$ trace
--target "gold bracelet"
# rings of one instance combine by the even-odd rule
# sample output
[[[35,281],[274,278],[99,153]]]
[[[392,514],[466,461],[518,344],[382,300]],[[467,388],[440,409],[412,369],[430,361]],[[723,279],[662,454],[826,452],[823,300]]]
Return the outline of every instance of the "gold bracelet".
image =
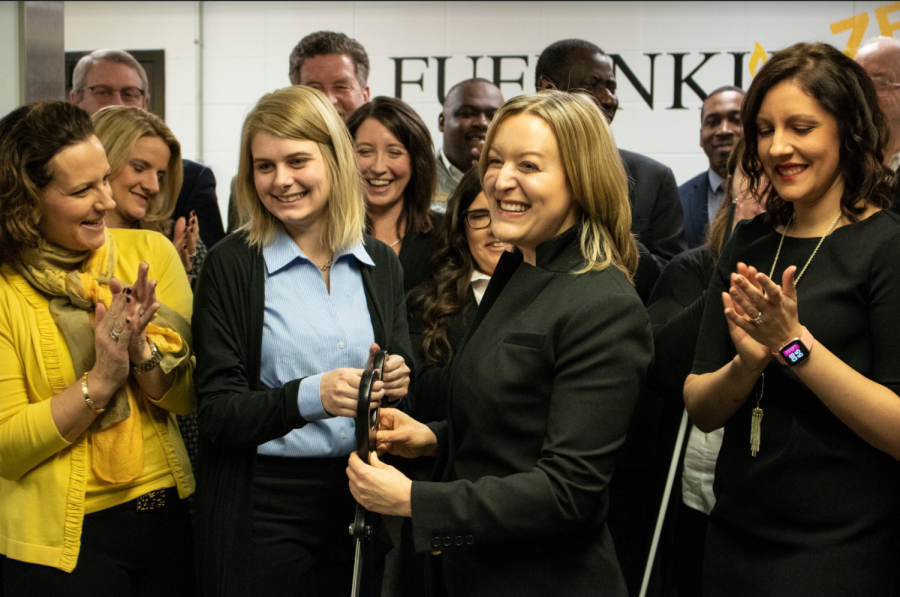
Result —
[[[92,400],[89,395],[88,388],[88,378],[89,372],[86,372],[82,379],[82,383],[81,385],[84,398],[86,405],[98,414],[102,413],[107,409],[103,408],[97,408]]]

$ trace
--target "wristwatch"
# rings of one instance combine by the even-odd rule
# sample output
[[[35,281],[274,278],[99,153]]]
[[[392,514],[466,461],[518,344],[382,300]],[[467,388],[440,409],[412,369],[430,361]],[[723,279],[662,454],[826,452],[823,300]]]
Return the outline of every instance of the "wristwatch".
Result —
[[[156,367],[162,359],[162,353],[157,348],[155,344],[152,344],[152,348],[151,357],[143,363],[139,365],[132,366],[133,371],[138,374],[144,374]]]
[[[773,353],[775,357],[782,365],[786,365],[792,367],[804,362],[809,358],[810,353],[815,341],[812,335],[805,326],[803,329],[803,335],[799,338],[795,338]]]

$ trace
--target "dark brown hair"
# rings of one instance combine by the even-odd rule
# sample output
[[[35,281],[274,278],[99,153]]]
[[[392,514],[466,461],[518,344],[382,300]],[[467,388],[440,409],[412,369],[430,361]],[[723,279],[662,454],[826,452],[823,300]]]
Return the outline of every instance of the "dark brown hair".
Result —
[[[820,43],[800,43],[775,53],[756,75],[744,100],[742,108],[743,136],[745,147],[741,162],[751,190],[755,194],[765,173],[758,154],[758,128],[756,120],[765,96],[774,87],[783,81],[792,81],[812,97],[837,120],[839,140],[839,161],[844,184],[844,194],[841,200],[842,212],[854,222],[866,207],[857,205],[861,200],[884,209],[892,204],[891,186],[894,175],[883,164],[883,155],[890,132],[888,124],[879,107],[873,83],[863,68],[831,45]],[[768,182],[760,193],[765,198],[767,218],[776,224],[786,226],[793,214],[793,206],[779,197],[773,185]]]
[[[357,131],[364,121],[371,118],[376,120],[388,129],[403,145],[410,157],[411,169],[411,177],[403,193],[403,207],[402,216],[398,220],[398,237],[402,237],[406,232],[399,229],[400,224],[405,218],[408,232],[423,234],[432,231],[432,223],[429,214],[430,206],[437,184],[436,162],[431,137],[427,127],[413,109],[403,101],[395,98],[380,96],[356,110],[347,123],[351,136],[355,139]],[[369,219],[367,216],[367,232],[371,232]]]
[[[0,120],[0,263],[11,263],[17,260],[21,249],[38,247],[41,236],[39,225],[42,212],[40,198],[53,179],[54,173],[49,166],[50,161],[62,150],[87,140],[94,134],[90,118],[84,110],[68,103],[57,101],[31,104],[14,110]]]
[[[447,365],[452,357],[452,350],[448,338],[451,316],[462,311],[467,304],[469,288],[475,265],[468,243],[466,232],[466,212],[482,189],[477,169],[473,168],[464,174],[456,188],[447,200],[447,215],[436,230],[435,247],[431,260],[432,278],[412,292],[410,299],[411,308],[420,312],[425,324],[423,351],[428,362],[440,366]]]

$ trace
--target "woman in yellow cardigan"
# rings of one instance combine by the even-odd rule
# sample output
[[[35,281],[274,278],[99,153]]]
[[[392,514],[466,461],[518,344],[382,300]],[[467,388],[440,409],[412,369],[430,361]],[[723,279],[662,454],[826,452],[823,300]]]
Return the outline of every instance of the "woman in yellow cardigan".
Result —
[[[194,490],[194,480],[175,418],[194,409],[189,321],[192,301],[189,284],[175,248],[159,233],[140,230],[107,230],[103,215],[114,206],[108,181],[109,165],[86,112],[60,101],[25,106],[0,119],[0,441],[0,553],[4,554],[3,583],[6,595],[62,596],[113,595],[193,595],[191,529],[185,499]]]

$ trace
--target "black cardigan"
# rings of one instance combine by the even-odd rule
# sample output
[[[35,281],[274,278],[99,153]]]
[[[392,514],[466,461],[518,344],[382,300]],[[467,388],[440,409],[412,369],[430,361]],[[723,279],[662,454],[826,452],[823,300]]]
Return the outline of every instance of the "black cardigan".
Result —
[[[195,377],[201,438],[200,471],[195,497],[198,564],[202,595],[247,595],[246,550],[252,539],[252,512],[251,489],[257,446],[307,424],[300,414],[297,396],[300,380],[294,380],[279,388],[265,388],[260,384],[261,352],[265,298],[265,266],[262,252],[248,246],[245,232],[229,235],[209,253],[197,287],[192,324],[197,358]],[[363,243],[376,266],[362,265],[364,287],[376,343],[391,354],[401,354],[412,368],[401,268],[394,251],[368,235]]]

